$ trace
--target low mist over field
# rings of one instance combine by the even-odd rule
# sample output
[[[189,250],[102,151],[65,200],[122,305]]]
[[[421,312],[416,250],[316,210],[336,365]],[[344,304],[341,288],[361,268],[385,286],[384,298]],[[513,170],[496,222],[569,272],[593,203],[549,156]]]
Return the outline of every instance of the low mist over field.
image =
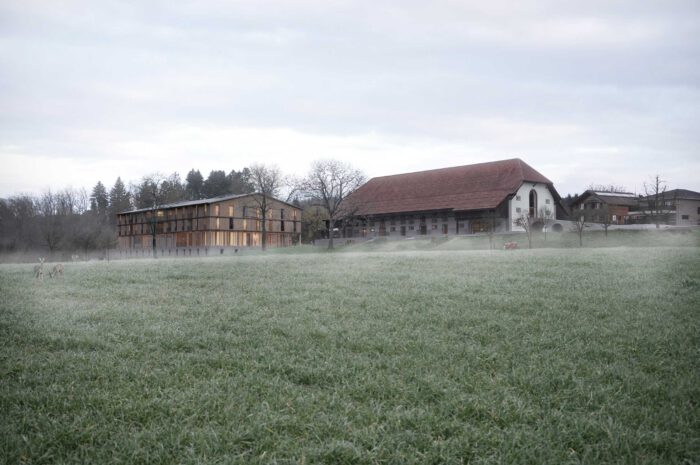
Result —
[[[453,242],[451,250],[379,252],[355,247],[355,253],[280,253],[207,258],[68,263],[63,279],[34,280],[30,265],[0,265],[0,339],[3,345],[0,384],[0,455],[8,463],[594,463],[690,463],[700,455],[697,358],[700,329],[700,250],[697,246],[514,250],[459,250]]]

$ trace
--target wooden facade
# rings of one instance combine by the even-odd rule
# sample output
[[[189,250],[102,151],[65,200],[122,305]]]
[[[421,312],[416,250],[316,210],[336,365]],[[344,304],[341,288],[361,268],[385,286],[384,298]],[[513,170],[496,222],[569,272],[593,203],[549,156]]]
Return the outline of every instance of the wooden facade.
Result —
[[[134,249],[139,250],[153,248],[153,227],[156,231],[156,248],[165,251],[194,249],[201,250],[233,248],[260,247],[262,243],[262,218],[255,194],[245,194],[182,202],[159,206],[153,209],[143,209],[119,213],[117,217],[118,243],[119,249],[126,250]],[[301,211],[298,207],[276,199],[268,199],[268,214],[266,219],[267,247],[283,247],[293,245],[300,241],[301,231]]]

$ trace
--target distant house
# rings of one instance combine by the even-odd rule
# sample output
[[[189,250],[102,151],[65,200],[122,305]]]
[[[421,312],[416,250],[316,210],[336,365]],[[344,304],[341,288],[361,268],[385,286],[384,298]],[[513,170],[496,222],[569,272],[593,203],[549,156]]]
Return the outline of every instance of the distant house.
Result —
[[[598,223],[602,223],[623,225],[630,223],[630,211],[638,209],[639,203],[639,199],[634,193],[620,192],[614,192],[587,190],[574,201],[571,206],[573,211],[582,209],[587,210],[592,210],[591,221]]]
[[[182,250],[191,254],[192,249],[204,253],[210,248],[222,249],[226,248],[259,247],[262,243],[262,219],[255,197],[260,194],[243,194],[191,201],[186,201],[158,206],[154,209],[148,208],[118,213],[117,218],[118,247],[123,250],[139,250],[152,248],[152,228],[156,227],[156,246],[159,250],[176,252]],[[267,199],[271,208],[266,219],[267,247],[282,247],[295,244],[300,240],[301,228],[301,210],[295,206],[277,199]]]
[[[659,194],[658,196],[652,195],[640,198],[640,203],[639,210],[631,214],[634,221],[638,223],[654,223],[657,215],[660,223],[665,224],[681,226],[695,226],[700,225],[700,193],[684,189],[673,189]]]
[[[562,214],[561,199],[551,181],[519,158],[499,161],[372,178],[349,197],[344,205],[355,215],[344,226],[344,237],[393,236],[397,237],[434,236],[481,233],[491,231],[513,231],[522,230],[513,223],[521,215],[528,215],[538,220],[549,213],[551,220]]]

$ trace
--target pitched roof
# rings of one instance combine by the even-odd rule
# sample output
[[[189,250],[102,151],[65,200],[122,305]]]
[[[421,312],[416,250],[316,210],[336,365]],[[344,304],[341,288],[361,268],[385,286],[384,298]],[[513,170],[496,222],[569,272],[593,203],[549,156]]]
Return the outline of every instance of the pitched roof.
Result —
[[[551,181],[518,158],[506,160],[387,176],[372,178],[350,196],[347,200],[349,206],[357,210],[357,215],[363,215],[440,210],[468,211],[495,208],[510,195],[515,193],[523,183],[527,181],[547,184],[552,188],[554,196],[559,197],[553,189]]]
[[[700,200],[700,193],[693,191],[685,189],[674,189],[666,191],[662,194],[660,192],[659,196],[663,195],[664,199],[668,200],[672,199],[695,200]],[[653,194],[644,198],[651,199],[655,197]]]
[[[633,207],[638,205],[638,198],[634,193],[618,192],[606,192],[587,190],[576,200],[575,204],[580,204],[586,201],[590,197],[594,197],[603,202],[609,205],[613,205]]]
[[[233,194],[215,197],[213,198],[177,202],[166,204],[158,205],[156,209],[164,209],[175,208],[198,205],[208,204],[240,198],[253,196],[259,193],[248,193],[246,194]],[[117,213],[120,214],[127,214],[151,211],[153,208],[142,208],[140,209],[130,210]],[[299,207],[284,201],[275,198],[273,199],[279,202],[288,205],[294,208],[299,208]]]

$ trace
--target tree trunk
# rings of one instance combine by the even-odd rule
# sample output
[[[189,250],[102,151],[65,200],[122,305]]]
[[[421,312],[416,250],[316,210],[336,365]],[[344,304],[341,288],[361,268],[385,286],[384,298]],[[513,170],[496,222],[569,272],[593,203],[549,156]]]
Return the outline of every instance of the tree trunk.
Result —
[[[261,233],[261,241],[262,251],[266,251],[267,236],[266,223],[265,215],[263,214],[262,224]]]

